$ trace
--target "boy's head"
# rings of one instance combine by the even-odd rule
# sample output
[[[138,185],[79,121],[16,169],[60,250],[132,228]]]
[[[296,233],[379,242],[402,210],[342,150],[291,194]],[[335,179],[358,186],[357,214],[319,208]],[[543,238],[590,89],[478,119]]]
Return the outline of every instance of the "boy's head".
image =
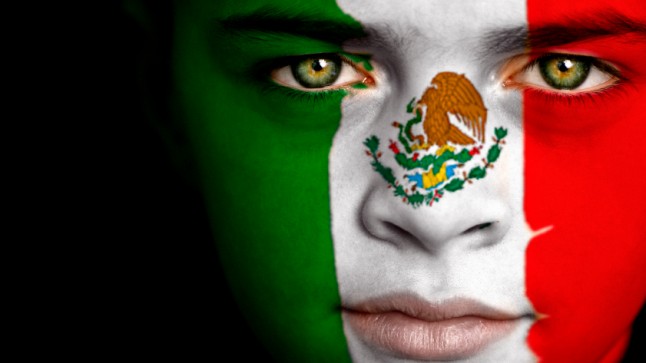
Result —
[[[237,299],[256,331],[281,361],[383,361],[469,359],[492,362],[615,361],[621,356],[633,319],[644,302],[646,278],[640,263],[646,255],[642,223],[646,205],[643,127],[641,109],[646,97],[646,48],[646,14],[638,1],[599,1],[572,3],[533,0],[463,1],[223,1],[177,1],[172,10],[172,117],[186,136],[209,211],[222,262]]]

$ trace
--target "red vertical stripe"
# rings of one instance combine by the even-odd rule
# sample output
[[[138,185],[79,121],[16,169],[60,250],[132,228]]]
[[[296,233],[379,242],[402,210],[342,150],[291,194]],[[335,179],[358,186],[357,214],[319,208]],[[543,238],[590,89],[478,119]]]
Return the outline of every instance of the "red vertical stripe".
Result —
[[[527,294],[538,312],[547,315],[531,328],[529,338],[530,346],[543,362],[617,362],[623,354],[631,323],[646,298],[646,113],[646,43],[644,38],[626,34],[621,36],[602,37],[550,49],[530,49],[534,53],[555,51],[592,55],[616,65],[627,79],[614,87],[593,95],[571,98],[557,98],[532,89],[524,92],[524,118],[526,164],[525,207],[529,224],[534,230],[553,225],[552,230],[532,240],[527,251]],[[593,18],[603,22],[612,11],[646,23],[646,7],[641,0],[588,1],[528,0],[528,17],[530,32],[548,24],[571,25],[570,19]]]

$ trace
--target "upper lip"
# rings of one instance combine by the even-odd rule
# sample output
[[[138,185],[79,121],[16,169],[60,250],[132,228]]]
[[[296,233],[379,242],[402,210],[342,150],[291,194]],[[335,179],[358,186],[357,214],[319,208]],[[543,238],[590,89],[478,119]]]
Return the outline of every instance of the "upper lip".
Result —
[[[503,311],[484,304],[472,299],[464,298],[454,298],[443,300],[440,302],[429,302],[413,294],[397,294],[368,299],[356,304],[351,304],[342,308],[347,311],[368,314],[379,314],[397,312],[407,315],[414,318],[430,322],[434,322],[469,316],[483,318],[493,320],[508,320],[520,318],[522,316]]]

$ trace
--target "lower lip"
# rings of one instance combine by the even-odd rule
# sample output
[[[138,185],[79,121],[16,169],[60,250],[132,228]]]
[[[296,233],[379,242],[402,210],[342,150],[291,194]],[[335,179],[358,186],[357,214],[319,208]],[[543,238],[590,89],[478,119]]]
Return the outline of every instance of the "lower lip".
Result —
[[[400,358],[427,360],[446,360],[467,358],[476,354],[490,344],[511,333],[519,319],[503,320],[496,320],[473,316],[467,316],[431,322],[419,319],[397,312],[373,313],[365,313],[345,310],[343,314],[344,318],[363,341],[378,349]]]

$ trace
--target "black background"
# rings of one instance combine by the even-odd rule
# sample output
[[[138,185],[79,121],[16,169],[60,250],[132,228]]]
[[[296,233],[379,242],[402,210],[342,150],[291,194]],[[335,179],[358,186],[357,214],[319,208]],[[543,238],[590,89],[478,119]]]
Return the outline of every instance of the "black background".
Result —
[[[92,361],[98,358],[125,359],[163,359],[173,361],[246,361],[271,362],[268,354],[251,331],[231,297],[220,267],[200,196],[174,167],[163,143],[158,127],[150,121],[142,99],[140,63],[148,37],[135,21],[122,10],[120,1],[102,1],[72,9],[52,9],[51,13],[41,10],[49,19],[37,37],[47,38],[50,45],[37,49],[41,69],[50,77],[45,87],[50,99],[46,106],[30,104],[40,120],[43,142],[33,158],[43,161],[39,177],[50,184],[34,198],[45,207],[31,214],[48,220],[38,233],[46,248],[37,281],[45,282],[43,292],[33,299],[37,308],[29,308],[38,327],[34,333],[44,341],[28,348],[44,355]],[[163,78],[155,87],[154,96],[163,95],[169,88]],[[46,304],[46,311],[33,312]],[[40,87],[31,91],[41,93]]]

